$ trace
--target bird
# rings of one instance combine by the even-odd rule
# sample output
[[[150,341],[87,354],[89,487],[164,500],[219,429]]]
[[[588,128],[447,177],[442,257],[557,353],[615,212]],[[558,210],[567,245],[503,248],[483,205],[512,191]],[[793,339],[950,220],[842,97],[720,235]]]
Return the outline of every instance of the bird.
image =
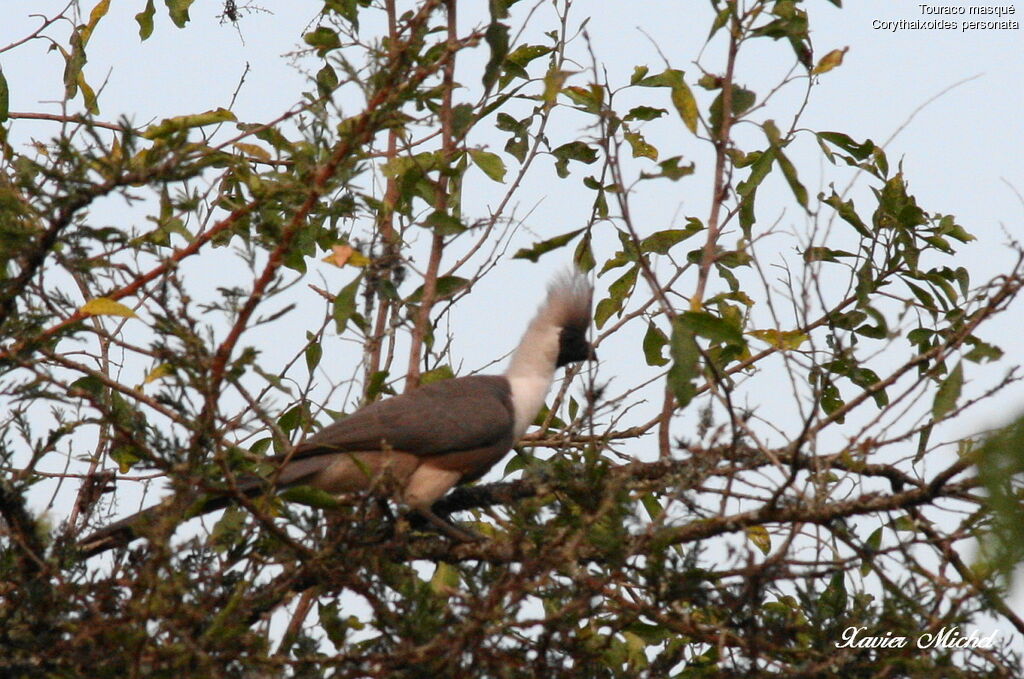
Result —
[[[391,487],[394,498],[454,540],[463,541],[482,539],[480,535],[438,517],[430,508],[452,488],[479,479],[511,451],[542,409],[557,369],[597,358],[589,337],[593,289],[586,276],[574,268],[557,275],[548,286],[547,294],[512,355],[506,370],[500,375],[471,375],[441,380],[367,405],[319,430],[285,453],[266,458],[273,471],[268,480],[254,475],[238,478],[237,492],[250,497],[299,485],[308,486],[337,496]],[[126,544],[143,535],[139,529],[159,518],[162,505],[155,505],[100,529],[77,543],[86,558]],[[204,514],[229,506],[238,495],[224,493],[198,501],[189,514]]]

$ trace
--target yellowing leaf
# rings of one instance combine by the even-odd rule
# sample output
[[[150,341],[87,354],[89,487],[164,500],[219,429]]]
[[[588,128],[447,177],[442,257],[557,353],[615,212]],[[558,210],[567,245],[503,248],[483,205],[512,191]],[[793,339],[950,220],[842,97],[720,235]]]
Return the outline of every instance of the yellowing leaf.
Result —
[[[358,251],[353,248],[349,245],[332,245],[332,253],[321,260],[339,267],[343,267],[347,264],[354,266],[363,267],[369,264],[370,260]]]
[[[654,160],[658,160],[658,150],[652,145],[647,142],[643,135],[638,132],[625,132],[624,137],[631,147],[632,151],[632,157],[636,158],[641,157],[646,157]]]
[[[751,526],[746,529],[747,538],[752,542],[766,555],[771,551],[771,538],[769,532],[762,526]]]
[[[172,367],[166,363],[162,363],[157,366],[145,376],[144,380],[144,384],[149,384],[172,373]]]
[[[90,18],[87,25],[82,28],[80,35],[81,43],[84,47],[87,43],[100,19],[104,17],[109,10],[110,4],[110,0],[100,0],[94,7],[90,14]]]
[[[90,300],[78,310],[83,314],[93,316],[119,316],[131,318],[138,317],[132,309],[114,300],[100,297]]]
[[[783,350],[794,350],[800,347],[808,338],[807,334],[797,331],[784,331],[773,329],[766,330],[755,330],[749,331],[749,334],[767,343],[775,348]]]
[[[437,595],[446,597],[456,590],[460,582],[460,574],[457,568],[452,565],[445,562],[438,562],[434,573],[431,579],[430,584],[432,591]]]
[[[572,73],[567,71],[558,70],[551,68],[545,76],[544,81],[544,85],[543,100],[547,109],[554,105],[557,95],[563,88],[565,82]]]
[[[827,72],[836,68],[842,64],[845,53],[848,51],[849,47],[845,47],[841,49],[834,49],[822,57],[812,71],[812,74],[821,74]]]
[[[85,79],[84,74],[80,72],[77,79],[77,84],[83,96],[83,100],[87,110],[93,115],[97,115],[100,113],[95,92]]]
[[[270,153],[265,149],[259,145],[246,143],[237,142],[233,146],[246,155],[260,160],[269,161],[271,160]]]
[[[678,83],[672,87],[671,94],[671,101],[687,127],[692,133],[696,134],[697,130],[698,113],[696,101],[690,89],[686,83],[680,79]]]

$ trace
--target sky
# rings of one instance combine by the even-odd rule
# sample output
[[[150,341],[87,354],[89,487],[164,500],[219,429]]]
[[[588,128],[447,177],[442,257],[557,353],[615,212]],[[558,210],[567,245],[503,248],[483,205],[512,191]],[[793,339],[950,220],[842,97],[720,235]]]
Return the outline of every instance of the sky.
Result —
[[[920,204],[929,210],[953,215],[978,238],[958,255],[955,264],[969,267],[978,281],[1012,260],[1005,242],[1021,238],[1024,180],[1024,31],[964,28],[969,16],[942,15],[958,27],[945,29],[914,28],[912,22],[938,18],[925,8],[967,9],[979,3],[965,1],[930,4],[895,0],[849,0],[841,11],[825,0],[807,2],[817,54],[848,47],[842,66],[821,76],[802,120],[802,128],[839,131],[885,144],[891,165],[900,161]],[[173,27],[159,2],[152,38],[140,43],[133,17],[146,4],[140,0],[117,0],[91,40],[86,75],[94,87],[104,82],[100,97],[101,119],[113,121],[124,115],[140,126],[170,116],[232,105],[240,121],[265,121],[277,117],[306,85],[310,62],[296,56],[302,33],[315,26],[318,3],[310,1],[262,2],[263,9],[243,9],[238,25],[219,20],[220,4],[209,0],[194,3],[186,30]],[[622,2],[577,0],[573,8],[577,21],[588,15],[586,33],[611,82],[626,82],[635,64],[647,64],[656,72],[667,62],[692,74],[711,19],[709,3],[657,0]],[[10,111],[60,112],[62,58],[41,40],[0,52],[0,66],[10,86]],[[509,251],[581,226],[586,220],[589,193],[558,183],[551,167],[536,170],[537,182],[526,189],[519,214],[528,216]],[[548,277],[565,263],[552,256],[536,267],[520,260],[503,262],[503,271],[484,282],[479,299],[502,299],[502,322],[515,329],[525,325]],[[700,173],[666,199],[637,205],[637,221],[654,231],[678,225],[679,214],[705,214],[710,172]],[[59,11],[66,3],[47,0],[6,0],[0,30],[0,49],[29,33],[43,15]],[[785,75],[789,56],[765,40],[764,47],[745,52],[739,66],[741,82],[764,83]],[[653,142],[677,149],[707,167],[706,150],[682,137],[677,122],[656,121],[644,129]],[[972,413],[948,433],[960,436],[997,423],[1024,406],[1024,389],[1009,391],[999,412]],[[517,330],[487,342],[461,340],[455,348],[468,368],[477,369],[492,360],[496,349],[511,350]],[[826,189],[817,149],[796,143],[792,155],[812,193]],[[1021,353],[1019,309],[998,319],[989,329],[1010,355]],[[466,204],[480,216],[502,189],[477,176]],[[602,351],[602,371],[610,377],[631,371],[626,344]],[[53,134],[52,124],[17,120],[10,126],[14,144]],[[453,327],[470,327],[491,312],[474,301],[452,313]],[[782,227],[797,231],[805,225],[799,215],[768,200],[765,211],[777,210]],[[782,121],[799,91],[781,93],[777,106]],[[465,2],[461,20],[466,27],[483,19]],[[335,285],[343,282],[333,270],[316,272]],[[705,53],[701,62],[721,64],[721,54]],[[538,3],[537,14],[551,16],[547,3]],[[85,17],[95,2],[83,0],[80,10]],[[110,219],[117,219],[117,205],[110,204]],[[615,244],[602,244],[607,258]],[[480,142],[501,147],[499,139]],[[1020,12],[1005,18],[1021,22]],[[573,135],[571,117],[564,132]],[[58,24],[53,34],[67,34]]]

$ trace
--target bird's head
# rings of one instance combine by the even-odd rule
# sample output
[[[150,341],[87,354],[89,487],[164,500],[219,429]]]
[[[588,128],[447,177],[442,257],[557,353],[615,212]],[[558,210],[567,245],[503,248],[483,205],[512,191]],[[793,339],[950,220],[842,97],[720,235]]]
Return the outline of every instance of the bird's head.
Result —
[[[544,313],[551,324],[559,329],[559,343],[556,367],[560,367],[585,360],[596,360],[596,353],[587,336],[591,320],[593,289],[586,277],[578,271],[573,270],[556,278],[549,287]]]

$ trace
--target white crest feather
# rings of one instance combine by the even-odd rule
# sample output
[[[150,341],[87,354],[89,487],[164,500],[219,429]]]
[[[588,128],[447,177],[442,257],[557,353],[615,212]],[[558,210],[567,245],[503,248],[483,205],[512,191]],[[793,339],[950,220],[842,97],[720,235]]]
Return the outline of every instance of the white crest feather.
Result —
[[[549,285],[546,299],[529,325],[511,359],[506,375],[510,383],[515,416],[515,437],[520,438],[539,412],[553,380],[560,348],[560,336],[564,328],[575,328],[582,332],[589,326],[593,290],[587,278],[577,270],[571,269],[557,275]]]

